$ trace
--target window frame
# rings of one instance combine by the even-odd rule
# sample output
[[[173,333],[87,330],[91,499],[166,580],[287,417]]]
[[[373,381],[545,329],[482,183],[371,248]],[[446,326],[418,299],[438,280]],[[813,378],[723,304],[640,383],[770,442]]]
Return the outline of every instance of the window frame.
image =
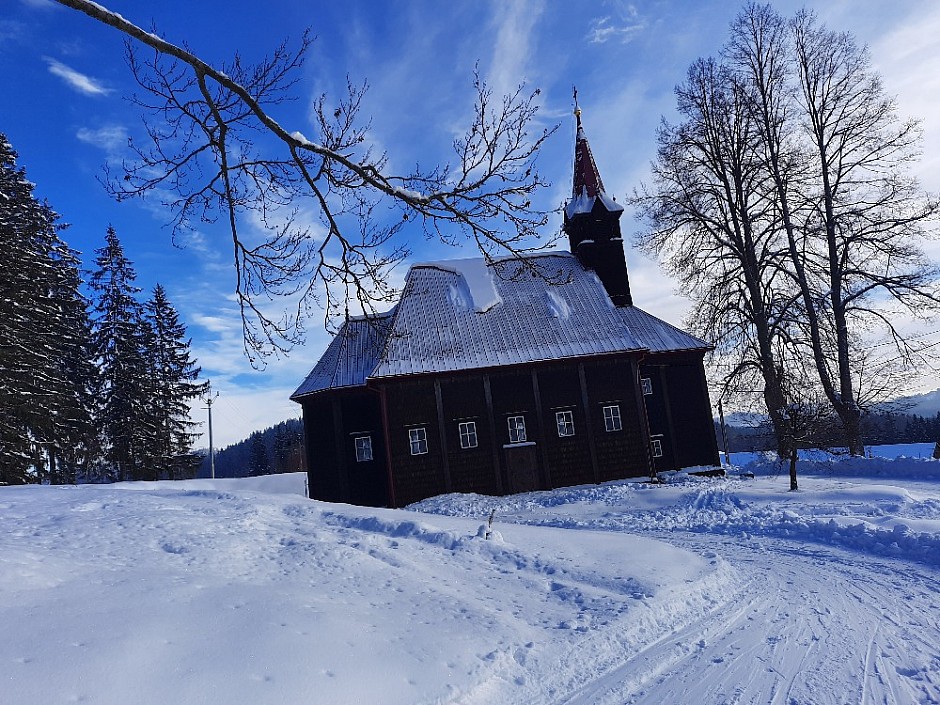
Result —
[[[652,458],[656,458],[663,457],[662,440],[657,438],[650,440]]]
[[[429,453],[429,447],[426,427],[421,426],[408,429],[410,453],[412,456],[423,455]]]
[[[507,417],[507,423],[509,435],[509,443],[514,444],[527,442],[527,436],[524,415],[515,415]]]
[[[556,411],[556,429],[559,437],[563,438],[575,436],[575,430],[573,414],[573,410],[563,410],[561,411]]]
[[[619,432],[623,430],[622,418],[619,404],[611,404],[602,407],[602,415],[604,420],[605,432]]]
[[[651,395],[653,394],[652,381],[650,377],[641,377],[640,379],[641,389],[644,396]]]
[[[460,448],[464,450],[472,449],[478,447],[478,438],[475,421],[458,422],[458,432]]]
[[[356,461],[357,463],[370,462],[374,460],[371,434],[355,436],[354,439],[354,445]],[[361,444],[362,440],[366,443]]]

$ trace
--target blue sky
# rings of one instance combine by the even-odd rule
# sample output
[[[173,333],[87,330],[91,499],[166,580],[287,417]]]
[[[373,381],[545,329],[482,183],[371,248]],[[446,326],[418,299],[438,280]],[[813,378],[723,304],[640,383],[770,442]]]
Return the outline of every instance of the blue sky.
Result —
[[[474,100],[471,82],[475,64],[497,93],[513,88],[521,81],[541,90],[543,122],[561,125],[540,156],[540,169],[553,184],[542,196],[545,207],[559,207],[570,190],[573,142],[571,87],[577,84],[585,127],[608,191],[620,200],[645,177],[655,149],[654,133],[661,116],[674,114],[673,88],[695,58],[717,52],[740,5],[717,0],[519,2],[459,1],[343,2],[172,0],[148,3],[102,0],[104,5],[175,43],[187,43],[201,58],[217,66],[238,52],[249,62],[309,27],[317,38],[296,88],[297,101],[276,109],[276,118],[289,130],[308,131],[310,101],[322,92],[338,95],[347,78],[371,83],[363,111],[373,116],[370,138],[389,154],[392,166],[447,162],[453,137],[465,125]],[[227,232],[207,226],[174,249],[166,226],[170,216],[155,202],[113,202],[98,182],[104,163],[120,163],[128,136],[142,136],[141,113],[124,98],[135,88],[123,57],[123,36],[83,15],[45,0],[4,0],[0,15],[0,129],[11,141],[37,190],[70,225],[63,238],[83,253],[88,268],[109,224],[115,227],[146,291],[161,282],[187,325],[198,361],[221,395],[213,411],[216,447],[239,440],[252,431],[300,414],[288,398],[329,342],[318,317],[309,322],[307,344],[255,371],[242,353],[240,320],[232,296],[234,278]],[[940,4],[929,0],[808,2],[832,28],[850,30],[868,46],[890,92],[897,95],[901,114],[923,118],[925,156],[917,171],[926,189],[940,191],[940,49]],[[631,283],[638,306],[678,325],[687,306],[655,264],[628,250]],[[473,254],[415,236],[415,260],[439,259]],[[776,2],[779,11],[790,14],[803,3]],[[623,222],[626,235],[639,229],[628,211]],[[925,389],[938,386],[934,378],[923,380]],[[555,217],[548,228],[558,230],[561,220]]]

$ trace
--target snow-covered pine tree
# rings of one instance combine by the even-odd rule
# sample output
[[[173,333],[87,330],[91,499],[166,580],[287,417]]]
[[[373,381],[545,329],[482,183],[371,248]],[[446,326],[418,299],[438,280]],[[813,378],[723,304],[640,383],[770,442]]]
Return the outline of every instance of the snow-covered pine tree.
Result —
[[[145,303],[145,321],[147,325],[144,352],[150,371],[151,390],[148,396],[149,411],[153,424],[153,435],[148,440],[148,471],[154,479],[182,479],[193,476],[197,467],[189,456],[195,435],[191,431],[196,424],[189,420],[189,401],[197,397],[205,391],[205,385],[196,382],[201,370],[191,357],[189,339],[177,312],[168,299],[163,285],[157,284],[150,299]]]
[[[98,383],[98,371],[94,363],[91,348],[92,340],[88,301],[81,292],[80,260],[76,252],[60,241],[53,251],[53,267],[47,288],[57,310],[45,328],[49,348],[52,352],[50,373],[53,377],[56,392],[50,399],[48,419],[40,439],[47,461],[45,479],[52,484],[70,484],[86,478],[89,470],[98,454],[101,436],[95,422],[97,407],[95,393]]]
[[[142,462],[146,456],[146,439],[153,436],[154,428],[149,412],[147,395],[150,391],[149,367],[144,355],[145,331],[142,307],[136,297],[140,289],[134,285],[136,274],[132,264],[126,257],[114,227],[108,227],[105,247],[96,250],[96,269],[92,274],[90,286],[97,296],[92,341],[92,347],[100,372],[98,396],[100,404],[100,427],[104,435],[104,466],[99,469],[97,480],[109,481],[143,479],[147,474]]]
[[[36,373],[42,353],[34,339],[36,306],[39,302],[36,284],[43,268],[40,255],[35,250],[35,232],[51,227],[52,214],[37,201],[32,193],[33,187],[26,179],[24,170],[16,164],[17,155],[4,135],[0,134],[0,250],[9,264],[0,269],[0,483],[15,484],[31,481],[38,451],[33,443],[31,429],[37,416],[36,401]]]
[[[33,196],[33,185],[26,179],[25,170],[16,165],[16,153],[4,135],[0,134],[0,248],[9,264],[0,271],[0,484],[33,481],[59,481],[56,447],[87,448],[94,445],[94,430],[91,424],[91,400],[86,387],[90,365],[82,338],[87,325],[87,309],[79,291],[78,257],[58,237],[57,213]],[[85,375],[80,379],[73,371]]]

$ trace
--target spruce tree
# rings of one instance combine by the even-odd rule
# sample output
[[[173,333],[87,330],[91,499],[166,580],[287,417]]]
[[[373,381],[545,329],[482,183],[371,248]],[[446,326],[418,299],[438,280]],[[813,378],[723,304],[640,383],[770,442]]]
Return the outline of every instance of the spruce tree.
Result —
[[[9,141],[0,133],[0,247],[8,264],[0,270],[0,484],[33,481],[62,481],[55,460],[62,455],[56,448],[70,447],[69,453],[93,447],[95,433],[91,422],[91,398],[87,391],[91,370],[82,334],[87,328],[87,309],[79,291],[80,281],[77,256],[59,237],[58,215],[46,204],[38,201]]]
[[[202,394],[206,386],[196,382],[200,371],[190,354],[190,340],[177,312],[168,299],[162,286],[157,284],[150,299],[145,305],[146,334],[144,351],[149,370],[150,391],[148,401],[153,433],[148,440],[148,453],[149,471],[153,479],[181,479],[192,476],[195,466],[188,457],[195,435],[191,430],[196,424],[189,420],[189,401]]]
[[[271,473],[264,433],[257,432],[251,435],[251,443],[248,475],[253,477],[270,474]]]
[[[40,441],[46,456],[46,479],[53,484],[73,483],[86,478],[100,446],[100,434],[95,422],[97,405],[95,391],[98,386],[98,372],[93,360],[91,326],[87,300],[80,291],[81,282],[78,254],[62,243],[55,250],[53,275],[48,282],[49,293],[56,306],[56,314],[49,319],[46,336],[52,355],[50,373],[56,391],[50,398],[49,411]]]
[[[104,435],[104,465],[98,473],[98,479],[105,481],[119,481],[144,478],[146,474],[147,438],[153,435],[154,427],[149,416],[147,396],[151,388],[150,371],[144,355],[145,335],[142,306],[136,298],[140,289],[134,285],[136,274],[132,264],[126,257],[115,230],[108,226],[105,246],[96,251],[96,268],[89,284],[97,296],[92,343],[92,348],[100,370],[98,394],[100,405],[99,425]]]

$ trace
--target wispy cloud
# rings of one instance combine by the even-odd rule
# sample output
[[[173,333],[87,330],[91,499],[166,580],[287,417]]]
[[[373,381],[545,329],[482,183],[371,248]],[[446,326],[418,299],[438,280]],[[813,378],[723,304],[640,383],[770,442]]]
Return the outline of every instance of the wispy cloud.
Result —
[[[18,40],[24,35],[25,29],[25,25],[21,22],[13,20],[0,20],[0,43],[12,42]]]
[[[544,8],[543,3],[519,1],[499,3],[494,21],[497,31],[490,74],[490,84],[497,96],[509,93],[527,78],[527,64],[531,57],[531,42],[534,28]]]
[[[76,70],[57,60],[50,57],[43,57],[46,62],[51,73],[63,79],[70,88],[86,95],[106,95],[112,92],[112,89],[106,87],[99,81]]]
[[[120,125],[111,124],[96,128],[81,128],[77,131],[76,135],[79,140],[97,147],[105,151],[110,155],[114,155],[127,145],[128,135],[127,129]]]
[[[56,3],[51,0],[21,0],[22,4],[23,4],[29,7],[43,9],[51,9],[60,7]]]
[[[610,41],[619,41],[623,43],[628,43],[646,28],[646,21],[642,18],[634,5],[626,5],[620,9],[616,16],[605,16],[594,21],[588,35],[589,41],[593,43],[604,43]]]

